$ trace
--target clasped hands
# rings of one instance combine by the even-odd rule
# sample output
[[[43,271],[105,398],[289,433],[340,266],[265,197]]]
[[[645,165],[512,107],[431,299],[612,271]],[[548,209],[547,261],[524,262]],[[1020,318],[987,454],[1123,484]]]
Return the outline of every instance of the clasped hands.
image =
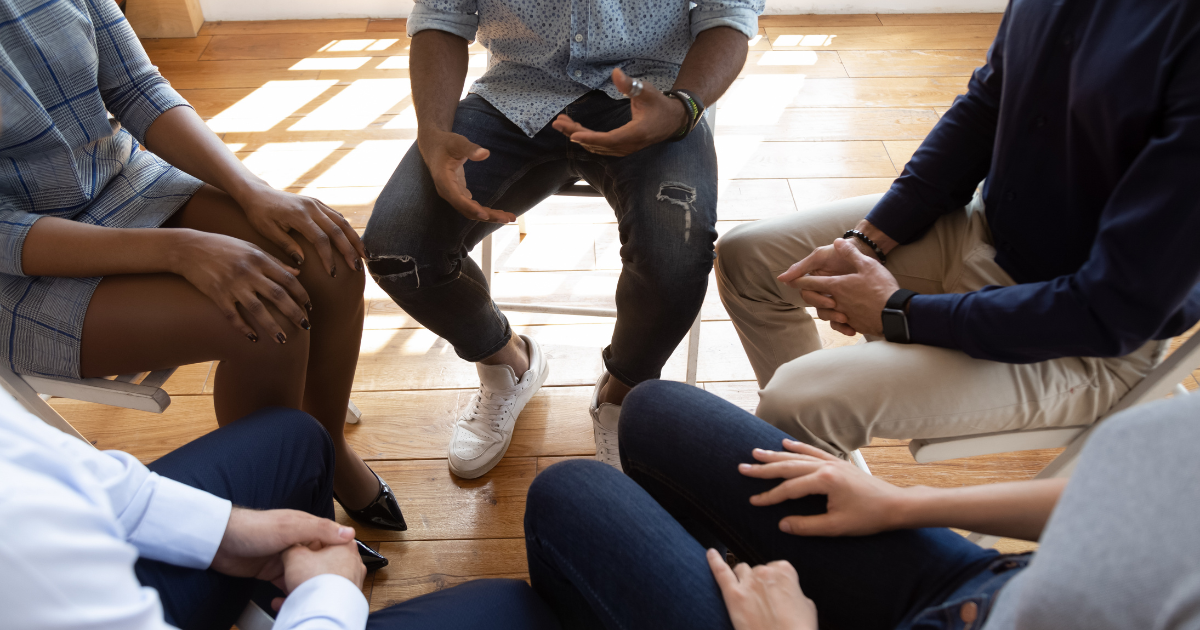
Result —
[[[366,572],[354,540],[354,528],[342,526],[333,521],[294,510],[277,510],[259,511],[234,507],[223,538],[210,566],[213,570],[236,577],[251,577],[271,582],[288,594],[313,577],[326,574],[339,575],[361,588]],[[282,606],[284,598],[276,598],[272,603],[276,611]]]
[[[826,495],[828,505],[824,514],[786,517],[779,522],[780,530],[788,534],[808,536],[863,536],[902,527],[903,490],[863,472],[852,464],[811,446],[791,440],[783,440],[783,451],[754,450],[752,454],[758,464],[739,464],[739,472],[745,476],[762,479],[784,479],[781,483],[768,491],[749,497],[753,506],[768,506],[812,495]],[[735,630],[817,630],[817,613],[814,603],[803,594],[796,570],[788,561],[779,560],[751,568],[743,563],[731,569],[718,552],[709,549],[708,562],[722,593]]]
[[[641,93],[631,98],[631,121],[616,129],[605,132],[591,131],[563,113],[552,123],[553,127],[590,152],[602,155],[620,157],[665,140],[675,134],[687,120],[687,113],[682,103],[665,95],[651,85],[645,85]],[[429,170],[438,194],[461,214],[472,220],[495,223],[511,223],[517,219],[513,213],[486,207],[476,201],[467,186],[464,166],[467,161],[482,161],[490,156],[489,150],[474,143],[464,136],[448,131],[419,131],[418,147]],[[612,79],[616,88],[626,95],[632,90],[632,79],[619,69],[613,69]]]
[[[830,245],[819,248],[778,276],[778,280],[799,291],[805,302],[816,308],[818,317],[830,323],[833,329],[848,336],[859,334],[882,336],[882,311],[888,299],[900,287],[895,279],[876,258],[863,252],[853,241],[838,238]]]

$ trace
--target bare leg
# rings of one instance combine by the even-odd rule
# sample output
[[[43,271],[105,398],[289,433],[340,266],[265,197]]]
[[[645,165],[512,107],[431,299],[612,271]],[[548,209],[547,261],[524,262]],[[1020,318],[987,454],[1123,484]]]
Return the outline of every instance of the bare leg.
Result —
[[[486,365],[509,365],[513,370],[519,379],[529,368],[529,350],[526,343],[514,332],[507,345],[496,353],[479,362]]]
[[[265,406],[277,405],[303,409],[323,424],[333,439],[336,448],[335,489],[351,508],[363,507],[378,495],[378,482],[345,440],[342,430],[360,344],[364,313],[362,272],[340,264],[335,279],[322,266],[315,251],[304,238],[296,238],[306,252],[299,279],[312,299],[311,332],[284,323],[287,344],[278,344],[261,334],[259,343],[252,343],[231,328],[210,300],[177,275],[118,276],[106,278],[97,289],[85,318],[81,357],[84,376],[101,376],[163,368],[208,360],[219,360],[215,384],[215,404],[219,424],[227,423]],[[252,242],[283,261],[289,260],[279,249],[256,232],[232,198],[206,185],[166,225],[234,236]]]

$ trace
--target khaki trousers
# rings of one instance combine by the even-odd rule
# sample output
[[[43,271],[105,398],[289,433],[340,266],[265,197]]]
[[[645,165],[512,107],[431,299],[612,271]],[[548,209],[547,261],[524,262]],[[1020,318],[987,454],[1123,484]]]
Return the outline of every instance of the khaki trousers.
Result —
[[[815,324],[799,292],[775,280],[776,276],[817,248],[829,244],[863,219],[879,199],[879,194],[840,201],[779,218],[741,225],[727,233],[718,243],[716,267],[719,293],[747,352],[761,389],[757,415],[798,439],[840,455],[869,444],[873,437],[904,439],[958,436],[1001,431],[1092,424],[1154,367],[1166,350],[1167,342],[1150,342],[1131,354],[1117,358],[1070,357],[1030,364],[1010,364],[972,358],[957,350],[883,342],[824,349]],[[1012,286],[1015,282],[994,260],[995,252],[979,196],[968,207],[940,218],[921,240],[896,248],[888,257],[888,267],[901,287],[927,294],[972,292],[988,285]]]

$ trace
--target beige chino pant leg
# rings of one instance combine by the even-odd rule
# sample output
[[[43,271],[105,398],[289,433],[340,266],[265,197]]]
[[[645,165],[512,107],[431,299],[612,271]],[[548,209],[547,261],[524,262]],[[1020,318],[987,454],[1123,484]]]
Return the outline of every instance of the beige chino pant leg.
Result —
[[[798,439],[841,455],[868,444],[873,437],[904,439],[954,436],[1022,429],[1090,424],[1106,411],[1154,366],[1166,342],[1151,342],[1126,357],[1104,359],[1072,357],[1031,364],[1009,364],[972,358],[959,351],[927,346],[877,342],[822,350],[814,323],[797,291],[773,279],[791,264],[850,229],[871,210],[878,195],[845,200],[785,217],[733,229],[718,245],[717,275],[721,296],[742,339],[762,388],[757,415]],[[913,243],[894,249],[886,265],[901,286],[923,293],[963,293],[991,285],[1009,286],[1015,283],[997,264],[981,201],[977,198],[968,207],[940,218],[925,236]]]

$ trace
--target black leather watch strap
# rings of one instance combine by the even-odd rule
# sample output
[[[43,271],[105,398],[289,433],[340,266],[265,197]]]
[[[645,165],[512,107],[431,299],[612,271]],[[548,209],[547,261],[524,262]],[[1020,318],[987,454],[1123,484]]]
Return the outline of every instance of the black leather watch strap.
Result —
[[[900,288],[891,295],[885,304],[885,308],[904,311],[908,301],[914,296],[919,294],[917,292],[906,289]]]

